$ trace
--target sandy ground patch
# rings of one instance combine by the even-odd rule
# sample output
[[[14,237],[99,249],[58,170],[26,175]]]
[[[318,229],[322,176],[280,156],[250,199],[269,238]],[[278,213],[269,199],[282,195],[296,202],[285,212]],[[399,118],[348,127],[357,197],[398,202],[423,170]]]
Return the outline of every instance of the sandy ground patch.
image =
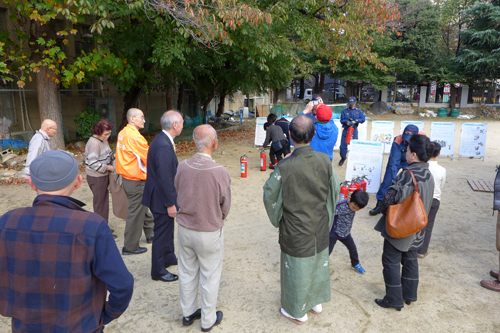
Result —
[[[324,313],[318,316],[310,315],[306,325],[296,326],[279,315],[280,299],[279,250],[277,229],[269,223],[262,201],[262,187],[271,171],[260,172],[259,167],[259,153],[249,135],[243,139],[227,138],[221,140],[219,149],[213,158],[228,169],[232,179],[232,208],[225,225],[225,254],[218,306],[224,313],[224,320],[212,332],[426,332],[500,332],[500,309],[495,308],[500,294],[483,288],[479,284],[480,279],[489,279],[488,270],[498,267],[498,253],[495,248],[495,232],[496,214],[492,215],[492,194],[472,191],[467,182],[468,178],[493,181],[499,160],[500,121],[488,121],[485,161],[466,158],[457,159],[461,124],[457,122],[455,148],[455,159],[439,158],[439,163],[447,169],[448,177],[435,225],[428,256],[420,261],[420,279],[418,301],[398,312],[378,307],[373,300],[385,295],[381,260],[383,238],[373,228],[379,218],[370,216],[368,212],[376,203],[375,195],[371,193],[369,206],[357,213],[352,233],[357,245],[361,262],[367,273],[363,276],[351,270],[348,252],[339,242],[330,258],[332,301],[323,305]],[[150,277],[151,259],[151,245],[147,244],[143,235],[141,246],[146,246],[149,251],[143,255],[123,257],[125,262],[135,279],[135,290],[130,306],[123,316],[106,327],[105,332],[200,332],[199,321],[187,328],[182,326],[178,284],[152,281]],[[26,184],[18,186],[0,186],[0,213],[19,207],[31,205],[36,193]],[[111,215],[110,224],[119,237],[116,242],[119,249],[123,246],[124,221]],[[87,203],[92,211],[92,194],[86,183],[73,196]],[[249,158],[248,179],[240,178],[239,158],[244,152]],[[334,152],[335,169],[340,180],[344,180],[345,167],[338,167],[339,154]],[[10,332],[10,318],[0,318],[0,332]],[[396,120],[395,128],[399,131],[400,116],[379,118]],[[430,133],[430,120],[426,119],[425,130]],[[171,270],[177,274],[177,266]],[[179,157],[188,158],[190,153]]]

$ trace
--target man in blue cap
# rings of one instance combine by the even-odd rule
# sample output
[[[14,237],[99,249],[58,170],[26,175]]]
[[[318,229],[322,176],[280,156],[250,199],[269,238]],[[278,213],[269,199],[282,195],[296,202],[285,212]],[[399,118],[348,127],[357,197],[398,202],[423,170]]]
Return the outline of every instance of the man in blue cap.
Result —
[[[354,129],[352,139],[358,139],[358,129],[357,131],[358,124],[365,122],[365,115],[362,110],[356,108],[356,97],[349,97],[348,102],[348,107],[342,111],[340,121],[343,127],[342,136],[340,146],[340,155],[341,159],[339,162],[339,166],[343,165],[346,159],[347,151],[347,147],[346,138],[349,127],[353,127]]]
[[[383,180],[376,195],[377,201],[377,206],[368,213],[371,215],[378,215],[381,211],[381,205],[385,194],[391,185],[393,180],[396,179],[399,170],[408,166],[406,159],[406,152],[411,136],[420,132],[416,125],[410,124],[405,127],[403,133],[395,138],[392,145],[388,162]]]

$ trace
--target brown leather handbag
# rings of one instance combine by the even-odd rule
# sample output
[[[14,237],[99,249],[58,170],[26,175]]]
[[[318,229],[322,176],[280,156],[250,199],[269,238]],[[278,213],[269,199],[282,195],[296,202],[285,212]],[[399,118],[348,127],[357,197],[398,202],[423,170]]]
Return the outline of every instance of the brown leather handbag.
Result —
[[[385,225],[387,234],[394,238],[405,238],[423,229],[427,225],[428,217],[418,190],[418,185],[413,172],[407,169],[403,169],[410,173],[412,177],[415,189],[404,201],[398,204],[392,205],[389,206],[386,213],[386,221]]]

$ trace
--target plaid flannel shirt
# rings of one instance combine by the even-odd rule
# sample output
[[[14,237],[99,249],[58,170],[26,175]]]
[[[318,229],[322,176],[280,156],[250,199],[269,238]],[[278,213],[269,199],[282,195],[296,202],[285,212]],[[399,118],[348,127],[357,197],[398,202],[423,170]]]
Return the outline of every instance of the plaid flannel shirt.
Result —
[[[10,211],[0,218],[0,314],[7,317],[12,317],[12,332],[100,332],[103,326],[121,315],[127,308],[132,296],[133,288],[133,278],[123,261],[108,226],[102,217],[80,207],[85,204],[69,197],[47,195],[43,194],[36,197],[32,207],[21,208]],[[106,303],[107,289],[111,292]]]

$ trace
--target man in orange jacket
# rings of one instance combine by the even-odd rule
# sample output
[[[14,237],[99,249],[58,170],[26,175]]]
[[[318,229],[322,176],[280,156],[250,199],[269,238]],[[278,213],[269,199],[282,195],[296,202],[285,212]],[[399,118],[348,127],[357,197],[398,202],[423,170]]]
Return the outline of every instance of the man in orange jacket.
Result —
[[[146,237],[147,243],[152,243],[153,237],[153,221],[145,218],[148,212],[148,208],[142,205],[142,199],[146,177],[147,156],[149,147],[147,141],[142,135],[139,130],[144,128],[145,121],[143,112],[140,109],[132,108],[127,111],[127,117],[128,125],[121,130],[118,135],[116,151],[116,172],[123,176],[123,187],[129,202],[124,237],[124,246],[122,250],[122,255],[138,254],[145,253],[147,248],[138,246],[142,234],[141,229],[143,229]]]

